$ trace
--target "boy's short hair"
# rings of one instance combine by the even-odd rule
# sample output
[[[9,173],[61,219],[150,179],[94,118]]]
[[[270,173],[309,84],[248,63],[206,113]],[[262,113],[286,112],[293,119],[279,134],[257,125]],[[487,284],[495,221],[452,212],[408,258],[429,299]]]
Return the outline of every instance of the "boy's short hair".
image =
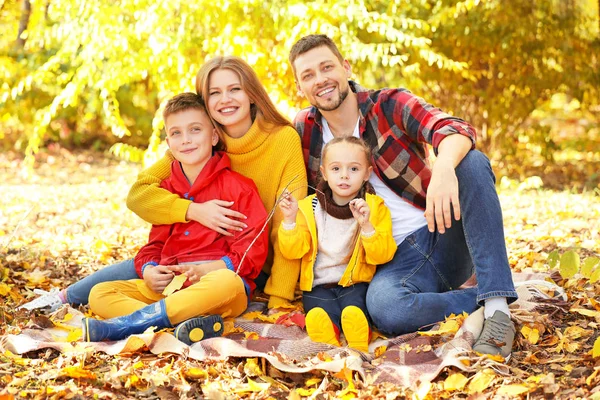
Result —
[[[170,115],[191,109],[199,110],[205,113],[209,122],[213,128],[212,121],[208,113],[204,100],[199,94],[191,92],[185,92],[177,95],[168,100],[163,112],[163,121],[165,121],[165,129],[166,127],[166,120]],[[218,143],[212,148],[217,151],[225,151],[226,148],[219,130],[216,130],[219,137]]]
[[[299,56],[317,47],[325,46],[329,48],[342,64],[344,59],[336,44],[327,35],[321,34],[318,35],[314,34],[312,35],[304,36],[295,43],[290,50],[289,61],[295,74],[294,62]]]
[[[194,109],[202,111],[208,113],[204,102],[201,96],[195,93],[189,92],[185,92],[177,95],[168,100],[163,112],[163,120],[166,121],[167,117],[173,114],[190,109]]]

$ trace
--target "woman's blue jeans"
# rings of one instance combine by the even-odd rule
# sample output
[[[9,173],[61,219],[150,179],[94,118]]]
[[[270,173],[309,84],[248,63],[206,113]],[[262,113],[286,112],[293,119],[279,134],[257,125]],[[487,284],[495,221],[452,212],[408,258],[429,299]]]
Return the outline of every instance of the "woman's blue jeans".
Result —
[[[87,305],[89,300],[89,294],[94,285],[104,282],[110,281],[123,280],[140,279],[135,269],[134,260],[130,259],[125,261],[105,267],[97,271],[67,288],[67,300],[69,304],[80,304]]]
[[[506,297],[509,303],[517,299],[508,262],[503,229],[502,213],[495,187],[495,178],[487,157],[479,151],[470,151],[456,169],[459,186],[459,196],[461,212],[461,221],[452,220],[452,226],[442,234],[429,232],[426,226],[412,233],[399,245],[393,260],[379,267],[367,291],[367,308],[375,326],[386,335],[397,335],[415,331],[441,321],[452,313],[472,312],[489,297]],[[475,288],[455,290],[471,276],[475,272],[478,284]]]

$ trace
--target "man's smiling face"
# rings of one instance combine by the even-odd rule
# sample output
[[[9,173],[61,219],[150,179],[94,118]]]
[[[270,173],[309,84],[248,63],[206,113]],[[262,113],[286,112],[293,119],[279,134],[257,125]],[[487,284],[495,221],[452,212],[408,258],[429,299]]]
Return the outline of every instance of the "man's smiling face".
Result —
[[[351,68],[347,61],[341,62],[327,46],[319,46],[308,51],[298,56],[295,60],[293,64],[296,80],[298,90],[306,97],[310,104],[322,111],[332,111],[337,109],[344,101],[347,97],[350,91],[348,80],[351,75]]]

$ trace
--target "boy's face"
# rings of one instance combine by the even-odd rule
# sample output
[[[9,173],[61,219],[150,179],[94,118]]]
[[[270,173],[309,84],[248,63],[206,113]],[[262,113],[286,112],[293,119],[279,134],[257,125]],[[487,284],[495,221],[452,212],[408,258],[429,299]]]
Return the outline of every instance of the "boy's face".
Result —
[[[348,95],[350,90],[348,80],[351,75],[351,69],[349,63],[346,61],[341,62],[331,50],[326,46],[319,46],[308,51],[298,56],[294,62],[293,66],[296,78],[296,82],[297,88],[302,95],[306,97],[310,104],[322,111],[333,111],[341,105]]]
[[[219,140],[216,130],[213,126],[206,112],[195,109],[188,109],[168,116],[165,121],[165,125],[167,134],[167,142],[176,160],[181,162],[185,166],[194,166],[203,165],[209,160],[212,155],[213,146],[217,144]]]

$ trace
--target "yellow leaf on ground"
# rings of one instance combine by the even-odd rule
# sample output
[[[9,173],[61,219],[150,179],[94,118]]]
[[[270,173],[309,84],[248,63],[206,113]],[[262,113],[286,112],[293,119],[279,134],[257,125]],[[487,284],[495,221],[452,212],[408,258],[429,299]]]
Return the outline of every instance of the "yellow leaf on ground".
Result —
[[[138,369],[143,368],[144,364],[142,361],[139,361],[133,365],[132,368],[134,369]]]
[[[429,336],[447,334],[455,334],[460,327],[459,322],[454,319],[450,320],[447,320],[441,323],[439,329],[434,331],[419,331],[419,335]]]
[[[462,390],[466,384],[469,379],[460,373],[454,373],[446,378],[444,382],[444,390],[449,391]]]
[[[80,328],[76,328],[72,330],[71,330],[67,336],[66,341],[68,342],[72,342],[80,340],[82,337],[82,329]]]
[[[245,330],[244,335],[246,340],[257,340],[260,338],[258,334],[255,332],[246,332]]]
[[[187,279],[187,275],[183,274],[180,274],[175,276],[163,291],[163,296],[168,296],[172,294],[181,288]]]
[[[208,378],[208,372],[203,369],[195,367],[194,367],[184,370],[184,374],[186,378],[194,379],[195,380]]]
[[[387,350],[387,346],[383,345],[384,346],[379,346],[375,349],[374,354],[375,358],[378,358],[382,356]]]
[[[600,337],[595,340],[592,352],[592,356],[595,358],[596,358],[600,357]]]
[[[316,388],[304,389],[306,388],[297,388],[296,391],[297,394],[303,397],[308,397],[312,395],[316,390]]]
[[[600,311],[584,309],[582,308],[573,308],[569,311],[574,312],[576,312],[582,315],[591,317],[598,318],[600,317]]]
[[[83,368],[79,366],[70,366],[62,369],[60,373],[62,376],[66,376],[77,379],[95,379],[95,374],[91,371]]]
[[[561,256],[560,263],[560,267],[559,271],[561,276],[566,279],[573,277],[579,270],[580,264],[580,258],[579,254],[571,250],[566,252]]]
[[[505,385],[500,387],[496,393],[500,395],[517,396],[521,394],[529,392],[532,388],[531,386],[523,384],[508,384],[510,385]]]
[[[305,381],[305,386],[309,386],[316,385],[320,384],[322,380],[322,378],[310,378]]]
[[[533,329],[525,325],[525,326],[522,327],[521,332],[526,339],[532,344],[536,344],[539,340],[539,332],[537,329],[533,328]]]
[[[0,283],[0,296],[4,297],[8,295],[8,294],[11,290],[11,287],[8,285],[4,283]]]
[[[489,368],[487,368],[478,372],[474,375],[467,388],[467,394],[481,393],[490,386],[496,376],[493,370]]]
[[[246,375],[254,377],[255,376],[259,376],[263,375],[263,374],[262,370],[258,364],[258,359],[256,358],[250,358],[246,360],[244,367],[244,373],[246,373]]]
[[[236,393],[259,392],[261,392],[268,389],[271,385],[268,383],[260,383],[248,378],[248,384],[241,388],[235,390]]]
[[[595,283],[599,281],[600,279],[600,267],[597,267],[592,273],[590,279],[590,283]]]
[[[581,267],[581,274],[588,279],[591,278],[594,268],[595,268],[600,265],[600,260],[596,257],[588,257],[584,262],[582,266]]]

